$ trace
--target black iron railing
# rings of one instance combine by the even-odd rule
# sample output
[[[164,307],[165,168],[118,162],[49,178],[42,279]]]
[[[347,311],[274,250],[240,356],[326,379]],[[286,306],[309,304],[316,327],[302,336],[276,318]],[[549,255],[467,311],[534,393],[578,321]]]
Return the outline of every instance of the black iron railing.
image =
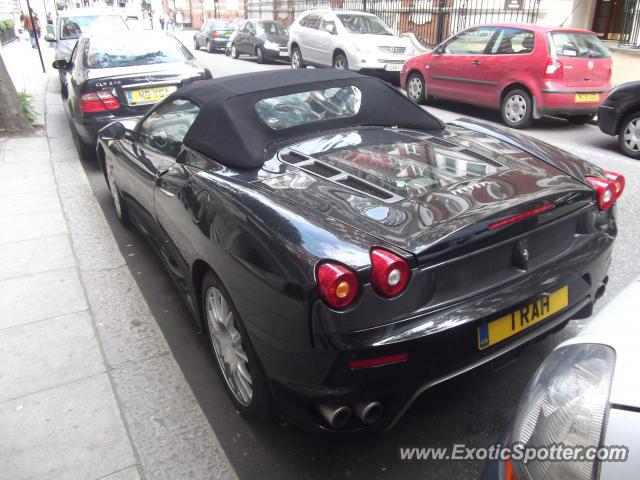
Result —
[[[274,19],[287,26],[304,11],[312,8],[323,7],[345,10],[367,11],[375,14],[384,20],[396,33],[411,32],[426,46],[432,47],[451,35],[470,26],[486,23],[500,22],[517,23],[534,23],[538,16],[540,0],[245,0],[245,12],[248,18]]]
[[[625,5],[625,11],[624,22],[619,42],[619,46],[633,47],[640,48],[640,0],[626,0]]]

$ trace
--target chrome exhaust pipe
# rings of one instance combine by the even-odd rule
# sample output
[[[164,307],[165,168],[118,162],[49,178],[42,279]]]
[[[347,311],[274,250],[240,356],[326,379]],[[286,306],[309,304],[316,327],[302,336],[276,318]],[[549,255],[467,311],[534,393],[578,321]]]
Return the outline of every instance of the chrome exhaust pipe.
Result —
[[[373,401],[371,402],[365,402],[359,403],[354,406],[354,410],[356,415],[364,424],[369,425],[379,421],[383,414],[383,408],[382,404],[378,401]]]
[[[352,413],[350,407],[346,406],[330,406],[319,404],[318,409],[320,413],[330,426],[337,429],[345,427],[349,421]]]

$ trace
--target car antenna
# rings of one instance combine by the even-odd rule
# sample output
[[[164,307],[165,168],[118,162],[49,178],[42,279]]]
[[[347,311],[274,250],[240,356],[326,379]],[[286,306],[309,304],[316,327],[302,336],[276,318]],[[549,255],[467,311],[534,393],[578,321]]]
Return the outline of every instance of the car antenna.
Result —
[[[560,27],[563,27],[565,23],[575,12],[578,7],[582,4],[583,0],[580,0],[574,7],[570,14],[566,17],[560,25]]]

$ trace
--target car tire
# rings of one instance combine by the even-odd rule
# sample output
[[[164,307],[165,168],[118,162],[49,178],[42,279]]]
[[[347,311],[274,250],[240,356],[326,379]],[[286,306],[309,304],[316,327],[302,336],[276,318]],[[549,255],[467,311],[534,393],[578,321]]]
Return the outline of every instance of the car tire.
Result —
[[[296,46],[292,48],[291,53],[291,65],[293,69],[301,69],[306,68],[303,59],[300,48]]]
[[[347,59],[346,55],[342,53],[337,53],[334,57],[332,65],[333,68],[338,69],[345,70],[349,70],[348,60]]]
[[[262,64],[266,63],[265,62],[264,54],[262,48],[258,46],[257,48],[256,46],[256,51],[257,63]]]
[[[569,123],[579,125],[591,122],[594,118],[595,116],[594,114],[591,114],[587,115],[573,115],[566,117],[569,122]]]
[[[418,104],[424,103],[426,96],[426,85],[423,76],[418,72],[413,72],[408,76],[406,83],[405,88],[408,98],[415,103]]]
[[[198,42],[196,37],[194,35],[194,48],[197,52],[198,51],[200,50],[200,46]]]
[[[106,163],[106,157],[105,159],[105,167],[108,187],[110,191],[115,212],[118,219],[123,226],[128,226],[130,223],[129,215],[122,197],[116,183],[112,170],[112,165]]]
[[[231,49],[231,57],[235,59],[238,59],[239,57],[239,53],[235,45],[236,44],[232,44]]]
[[[618,133],[618,143],[620,148],[625,155],[635,159],[640,159],[640,110],[627,116],[621,123],[621,126]]]
[[[208,53],[214,53],[215,50],[213,46],[210,41],[211,40],[207,40],[206,44],[206,48]]]
[[[244,417],[259,420],[270,420],[273,416],[271,396],[263,369],[238,313],[226,289],[214,272],[208,271],[203,278],[201,289],[203,320],[210,349],[222,380],[229,396],[234,405]]]
[[[501,115],[504,124],[512,128],[521,129],[528,127],[531,123],[533,119],[533,103],[530,94],[521,89],[514,89],[506,93],[501,104]]]

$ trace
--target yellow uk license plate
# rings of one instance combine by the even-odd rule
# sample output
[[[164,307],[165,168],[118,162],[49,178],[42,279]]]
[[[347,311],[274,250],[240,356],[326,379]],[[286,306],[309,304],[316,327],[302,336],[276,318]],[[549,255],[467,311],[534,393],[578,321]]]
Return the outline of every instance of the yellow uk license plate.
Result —
[[[598,102],[600,99],[600,94],[598,93],[577,93],[575,96],[575,102],[577,103]]]
[[[496,344],[524,330],[565,309],[568,305],[568,287],[565,286],[549,294],[541,295],[532,303],[522,308],[516,310],[504,316],[485,324],[478,328],[478,348],[481,350]]]
[[[129,105],[144,103],[155,103],[162,100],[177,90],[177,86],[167,86],[165,87],[161,87],[127,91],[126,93]]]

